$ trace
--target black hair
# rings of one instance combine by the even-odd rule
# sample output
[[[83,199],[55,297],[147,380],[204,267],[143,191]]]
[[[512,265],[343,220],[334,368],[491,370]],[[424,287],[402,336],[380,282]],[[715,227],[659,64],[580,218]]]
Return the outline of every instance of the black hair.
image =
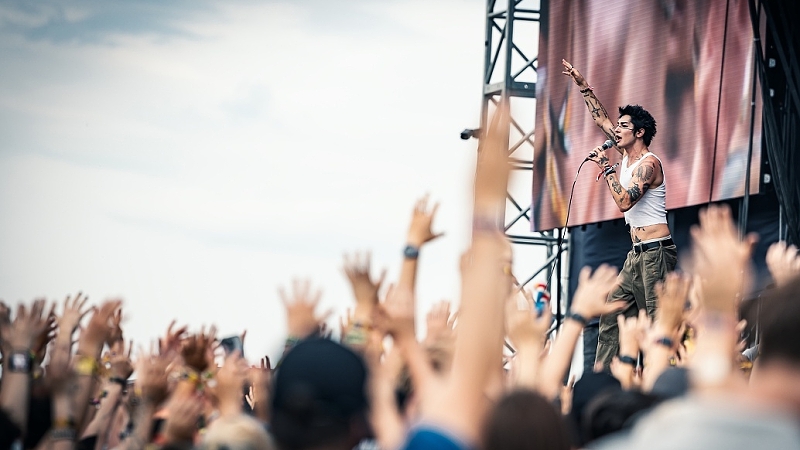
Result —
[[[594,398],[583,411],[583,418],[580,433],[582,446],[602,437],[632,427],[636,419],[642,416],[644,412],[648,411],[661,402],[660,398],[654,395],[633,391],[605,391]]]
[[[649,112],[639,105],[627,105],[623,107],[619,107],[619,117],[626,115],[631,116],[631,122],[634,127],[634,133],[640,129],[644,129],[643,140],[646,146],[649,146],[657,131],[656,126],[656,122],[652,115]]]
[[[539,394],[528,390],[519,390],[510,393],[503,397],[496,405],[485,422],[482,436],[484,450],[531,450],[540,449],[569,450],[571,445],[567,429],[559,413],[555,409],[552,404]]]

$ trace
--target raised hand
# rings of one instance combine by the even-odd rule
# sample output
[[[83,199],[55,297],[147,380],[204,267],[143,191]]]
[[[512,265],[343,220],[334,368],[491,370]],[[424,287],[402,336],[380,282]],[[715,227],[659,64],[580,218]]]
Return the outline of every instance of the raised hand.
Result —
[[[745,288],[745,284],[749,275],[748,266],[754,245],[757,241],[757,236],[753,234],[748,235],[741,241],[738,236],[738,231],[732,219],[729,207],[722,205],[712,205],[699,213],[699,225],[692,227],[691,232],[693,240],[692,249],[693,271],[700,279],[700,295],[705,312],[723,312],[733,314]]]
[[[426,195],[416,202],[412,216],[408,232],[408,243],[418,247],[443,235],[443,233],[434,233],[432,230],[432,224],[439,205],[435,203],[432,208],[428,209],[428,195]]]
[[[186,336],[188,328],[188,326],[183,326],[174,331],[173,329],[177,321],[173,320],[169,325],[165,336],[159,340],[159,354],[176,353],[181,349],[181,343]]]
[[[324,322],[331,313],[331,310],[321,316],[317,315],[316,310],[322,295],[321,290],[311,291],[311,282],[308,280],[300,281],[294,279],[292,292],[291,296],[287,294],[283,288],[279,288],[279,296],[286,310],[288,335],[293,338],[299,339],[303,339],[318,331],[321,323]]]
[[[587,82],[583,76],[577,69],[572,66],[573,65],[562,58],[562,65],[565,69],[561,73],[571,77],[578,86],[582,86]]]
[[[88,296],[83,296],[80,291],[74,298],[67,296],[64,302],[64,310],[60,317],[57,318],[57,324],[59,329],[58,340],[61,342],[71,342],[73,334],[80,324],[83,319],[93,309],[85,307],[88,301]]]
[[[692,282],[691,278],[675,272],[668,273],[663,282],[656,285],[656,292],[658,299],[658,308],[656,312],[656,322],[667,330],[677,330],[683,322],[685,308]]]
[[[560,394],[561,409],[562,415],[568,415],[571,411],[574,388],[576,381],[576,376],[572,375],[569,379],[567,383],[562,387]]]
[[[109,374],[110,378],[126,380],[130,377],[134,370],[131,356],[133,345],[132,341],[128,344],[127,349],[124,341],[117,341],[110,349],[108,361],[110,366]]]
[[[35,368],[39,367],[44,360],[48,349],[48,344],[56,337],[56,317],[54,312],[55,308],[55,303],[53,303],[47,316],[47,327],[36,337],[31,350],[34,355],[33,362],[33,367]]]
[[[776,285],[781,286],[785,285],[786,283],[800,274],[800,256],[798,256],[798,249],[793,245],[787,245],[785,241],[780,241],[771,245],[766,254],[766,263]]]
[[[269,411],[270,389],[272,378],[272,369],[269,357],[265,357],[260,359],[260,366],[252,366],[248,370],[247,377],[250,384],[250,388],[247,397],[248,403],[255,413],[258,418],[264,422],[268,422],[269,418]]]
[[[453,333],[451,321],[450,302],[443,300],[433,306],[426,316],[426,328],[425,345],[431,345],[443,339],[448,339],[453,337]]]
[[[45,300],[36,300],[30,308],[20,304],[17,310],[17,313],[13,321],[10,321],[7,315],[0,322],[0,337],[2,340],[3,354],[8,354],[14,351],[30,351],[35,341],[41,334],[46,332],[49,325],[49,318],[42,315],[46,304]]]
[[[216,329],[213,325],[206,335],[205,327],[201,328],[201,333],[192,335],[184,340],[181,350],[181,354],[185,364],[199,374],[211,365],[208,357],[208,353],[212,348],[216,338]]]
[[[385,278],[387,270],[383,270],[377,280],[373,280],[371,276],[371,255],[369,251],[363,254],[357,253],[351,257],[347,255],[344,256],[344,271],[350,283],[356,301],[355,320],[369,320],[373,307],[379,302],[378,293]]]
[[[588,267],[584,267],[579,274],[579,281],[577,289],[573,297],[571,311],[575,313],[579,314],[588,319],[594,318],[621,310],[628,305],[624,302],[606,302],[607,295],[614,288],[618,282],[617,277],[618,273],[616,269],[605,264],[597,268],[594,272]]]
[[[136,368],[137,377],[135,383],[135,392],[141,396],[142,400],[152,405],[159,405],[167,398],[169,390],[168,368],[175,360],[175,356],[159,355],[152,352],[149,354],[143,354],[138,357]]]
[[[401,340],[408,339],[415,340],[415,300],[413,292],[409,289],[398,285],[390,289],[385,300],[380,306],[377,312],[376,326],[391,336],[396,340]]]
[[[537,352],[541,350],[546,338],[546,333],[553,322],[549,302],[539,316],[534,305],[533,295],[530,291],[523,289],[512,294],[506,302],[506,332],[514,347],[518,349],[523,346],[532,345],[538,348]]]
[[[95,309],[87,325],[81,333],[78,342],[78,352],[87,356],[99,357],[104,344],[114,332],[113,325],[111,320],[117,313],[122,304],[122,300],[111,300],[103,303],[100,307]]]
[[[106,342],[109,348],[118,342],[124,340],[123,331],[121,326],[122,318],[122,309],[120,308],[115,311],[111,318],[111,324],[110,322],[109,333]]]
[[[640,339],[639,319],[636,317],[626,317],[620,313],[617,318],[619,333],[620,347],[619,354],[629,356],[636,358],[638,355],[640,349],[639,345]],[[640,310],[640,316],[644,314],[646,318],[646,310]]]

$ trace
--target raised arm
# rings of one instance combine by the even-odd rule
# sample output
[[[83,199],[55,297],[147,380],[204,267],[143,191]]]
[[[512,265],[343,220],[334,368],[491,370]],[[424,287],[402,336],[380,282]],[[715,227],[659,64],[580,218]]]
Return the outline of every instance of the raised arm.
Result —
[[[567,61],[562,59],[562,64],[564,68],[563,74],[570,76],[579,88],[585,103],[592,116],[595,123],[610,140],[614,141],[613,124],[607,112],[602,104],[595,95],[592,88],[580,72],[576,69]],[[617,151],[622,152],[617,147]]]
[[[577,342],[583,329],[588,321],[620,310],[628,305],[624,302],[606,302],[606,295],[613,289],[617,282],[617,270],[604,264],[592,272],[591,268],[585,267],[580,271],[578,287],[573,297],[570,312],[554,344],[551,352],[544,360],[540,374],[538,384],[539,392],[548,399],[555,399],[558,395],[570,365]]]
[[[432,231],[432,224],[439,204],[434,204],[432,208],[428,208],[428,196],[426,195],[417,201],[415,205],[407,236],[407,241],[398,282],[398,286],[409,288],[413,291],[415,290],[417,267],[417,259],[420,251],[423,245],[443,235]]]
[[[36,300],[30,308],[20,304],[13,322],[9,319],[9,311],[3,307],[3,313],[0,317],[0,335],[2,339],[3,366],[2,389],[0,389],[0,408],[24,435],[27,430],[28,414],[32,364],[31,349],[35,339],[47,326],[47,320],[42,314],[45,308],[45,300]]]

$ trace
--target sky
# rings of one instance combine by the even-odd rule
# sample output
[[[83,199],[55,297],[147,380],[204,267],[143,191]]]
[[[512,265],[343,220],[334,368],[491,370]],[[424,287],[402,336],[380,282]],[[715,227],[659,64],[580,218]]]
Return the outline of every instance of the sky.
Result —
[[[323,290],[322,308],[342,314],[353,302],[341,269],[343,253],[371,250],[376,273],[383,266],[396,279],[408,222],[415,199],[427,193],[441,204],[434,228],[446,235],[423,249],[418,280],[419,315],[439,299],[458,300],[458,256],[467,246],[471,176],[474,169],[476,142],[458,139],[461,129],[479,126],[485,7],[484,0],[287,0],[283,1],[143,0],[14,1],[0,2],[0,297],[10,304],[43,296],[56,301],[82,290],[95,302],[112,297],[123,297],[126,335],[141,344],[161,334],[173,318],[197,331],[204,324],[217,324],[221,337],[247,331],[244,353],[252,359],[264,354],[277,355],[286,331],[277,287],[305,277]]]

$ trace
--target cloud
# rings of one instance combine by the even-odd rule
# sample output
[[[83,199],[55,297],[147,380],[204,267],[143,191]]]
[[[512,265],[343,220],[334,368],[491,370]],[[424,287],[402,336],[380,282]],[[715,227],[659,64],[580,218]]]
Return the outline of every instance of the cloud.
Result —
[[[24,0],[13,0],[4,3],[0,8],[0,23],[7,33],[20,35],[32,41],[44,41],[60,44],[68,43],[87,44],[113,44],[116,37],[123,35],[152,35],[162,37],[196,37],[181,25],[188,15],[200,13],[212,14],[215,10],[213,2],[196,0],[172,0],[168,2],[141,0],[85,0],[71,1],[67,3],[55,0],[31,2]]]

